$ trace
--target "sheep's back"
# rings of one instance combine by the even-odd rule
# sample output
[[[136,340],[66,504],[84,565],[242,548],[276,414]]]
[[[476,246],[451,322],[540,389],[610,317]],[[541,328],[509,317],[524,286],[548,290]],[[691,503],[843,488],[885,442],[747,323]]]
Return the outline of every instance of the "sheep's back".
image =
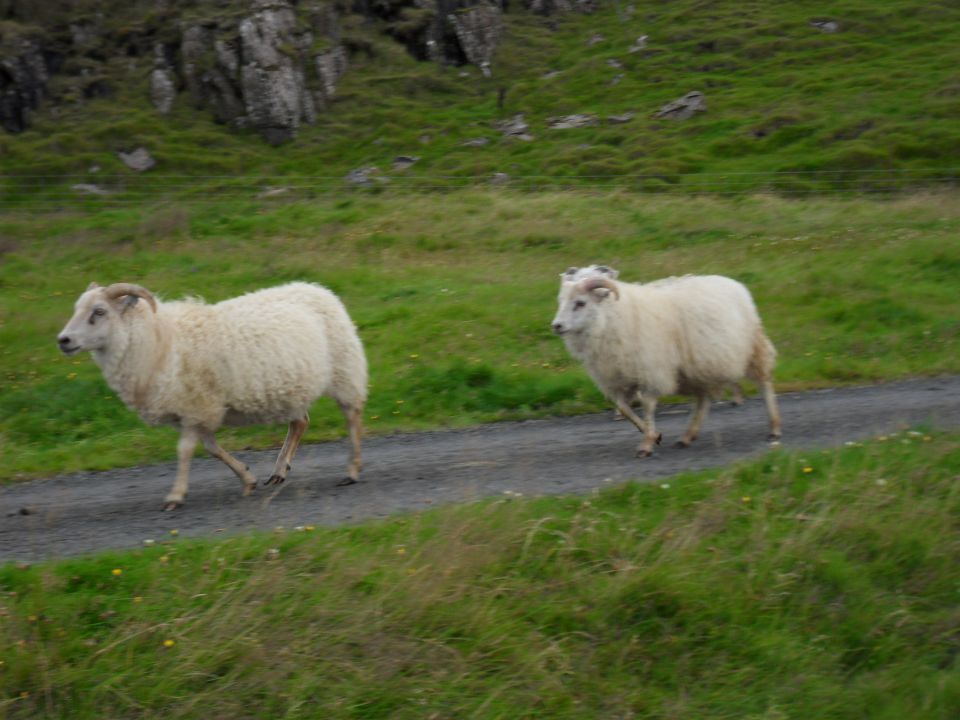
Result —
[[[645,291],[658,298],[648,306],[663,309],[665,327],[669,326],[680,367],[678,383],[689,385],[688,390],[706,388],[743,377],[751,356],[757,331],[761,328],[759,317],[749,291],[739,282],[720,276],[692,276],[665,282],[659,287],[657,283],[645,286]]]
[[[331,331],[336,332],[345,312],[333,294],[315,285],[293,284],[251,293],[210,306],[186,303],[179,309],[180,355],[185,377],[203,377],[196,385],[224,408],[224,423],[231,424],[286,421],[303,415],[315,399],[328,392],[333,376]]]

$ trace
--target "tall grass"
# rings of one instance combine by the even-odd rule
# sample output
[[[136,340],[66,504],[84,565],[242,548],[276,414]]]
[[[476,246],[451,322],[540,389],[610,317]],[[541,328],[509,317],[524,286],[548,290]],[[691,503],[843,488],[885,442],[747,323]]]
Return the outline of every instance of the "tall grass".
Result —
[[[189,543],[168,537],[140,550],[1,570],[0,704],[6,717],[457,718],[730,718],[953,718],[960,703],[957,522],[960,513],[958,436],[911,431],[831,452],[775,453],[736,468],[681,476],[661,485],[627,484],[586,497],[529,499],[518,496],[334,530],[306,528],[227,540]]]

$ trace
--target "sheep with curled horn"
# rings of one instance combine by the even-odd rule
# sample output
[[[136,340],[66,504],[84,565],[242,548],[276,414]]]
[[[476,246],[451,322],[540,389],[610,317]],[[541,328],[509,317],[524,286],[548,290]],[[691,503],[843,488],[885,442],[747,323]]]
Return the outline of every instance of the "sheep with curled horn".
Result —
[[[561,275],[557,313],[552,323],[553,331],[562,337],[569,352],[583,363],[590,376],[623,415],[633,423],[643,435],[637,455],[649,456],[660,439],[653,419],[658,398],[671,394],[693,394],[697,400],[688,429],[676,445],[686,448],[696,439],[709,408],[711,398],[723,388],[748,377],[762,388],[770,423],[769,439],[781,437],[781,420],[772,381],[776,350],[765,333],[750,292],[740,282],[721,276],[690,276],[667,278],[643,285],[620,282],[608,273],[585,273],[573,267]],[[630,405],[639,396],[645,417],[641,421]]]
[[[328,289],[315,284],[298,282],[254,292],[211,305],[195,299],[163,303],[140,284],[118,283],[104,287],[92,283],[76,302],[73,316],[58,336],[59,349],[68,356],[89,350],[111,388],[148,424],[179,426],[178,473],[163,509],[172,510],[182,505],[187,491],[191,458],[198,440],[241,479],[245,496],[258,484],[250,469],[219,446],[214,437],[220,426],[286,422],[290,427],[268,484],[284,483],[307,425],[310,405],[322,395],[335,399],[345,416],[353,449],[343,484],[356,483],[361,467],[362,412],[367,396],[367,364],[361,342],[342,302]]]

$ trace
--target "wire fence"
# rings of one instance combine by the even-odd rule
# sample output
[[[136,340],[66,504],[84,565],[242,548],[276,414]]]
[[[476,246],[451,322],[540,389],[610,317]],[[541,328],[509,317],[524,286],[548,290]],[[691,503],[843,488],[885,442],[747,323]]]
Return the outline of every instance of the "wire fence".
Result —
[[[0,176],[0,210],[44,211],[119,208],[159,202],[208,203],[222,201],[285,202],[347,196],[359,193],[434,193],[467,189],[507,188],[524,192],[549,191],[616,191],[662,195],[727,197],[765,192],[788,197],[813,195],[844,196],[871,194],[895,194],[907,191],[950,190],[960,186],[960,168],[931,168],[927,169],[850,169],[588,175],[509,174],[463,175],[421,174],[405,171],[382,172],[356,171],[347,176],[290,174],[278,175],[72,174],[25,174]]]

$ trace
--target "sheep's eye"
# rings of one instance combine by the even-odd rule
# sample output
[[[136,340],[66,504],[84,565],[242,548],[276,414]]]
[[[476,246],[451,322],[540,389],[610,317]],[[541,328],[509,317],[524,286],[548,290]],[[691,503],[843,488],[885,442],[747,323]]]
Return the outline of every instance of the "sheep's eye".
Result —
[[[577,300],[574,304],[574,310],[580,309],[584,307],[586,304],[586,302],[582,300]]]
[[[89,320],[90,324],[93,324],[97,318],[106,315],[106,311],[103,307],[99,307],[94,309]]]

